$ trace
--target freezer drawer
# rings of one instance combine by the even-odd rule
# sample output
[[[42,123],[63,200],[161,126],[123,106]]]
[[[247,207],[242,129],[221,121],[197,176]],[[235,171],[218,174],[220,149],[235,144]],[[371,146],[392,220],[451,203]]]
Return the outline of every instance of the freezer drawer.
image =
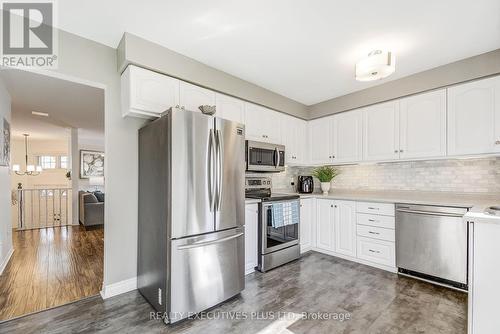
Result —
[[[244,227],[220,232],[216,232],[200,236],[173,240],[171,244],[172,248],[169,321],[173,323],[207,309],[220,303],[237,294],[244,289]]]

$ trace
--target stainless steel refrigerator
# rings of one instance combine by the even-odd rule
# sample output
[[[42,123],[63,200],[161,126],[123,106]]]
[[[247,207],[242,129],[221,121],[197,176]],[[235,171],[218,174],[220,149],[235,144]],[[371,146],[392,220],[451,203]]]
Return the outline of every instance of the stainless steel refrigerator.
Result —
[[[166,315],[165,321],[173,323],[218,304],[236,295],[244,289],[244,220],[245,134],[244,125],[195,112],[175,108],[168,111],[160,118],[139,129],[139,172],[138,289],[157,311]]]

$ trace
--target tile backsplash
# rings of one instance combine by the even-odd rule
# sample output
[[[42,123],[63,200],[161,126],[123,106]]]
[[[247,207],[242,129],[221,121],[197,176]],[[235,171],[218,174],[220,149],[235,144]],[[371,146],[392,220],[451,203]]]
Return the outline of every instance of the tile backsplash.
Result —
[[[436,160],[352,165],[335,167],[340,170],[340,174],[332,182],[332,187],[340,189],[375,190],[405,190],[428,191],[470,192],[479,193],[500,193],[500,157],[493,157],[489,158]],[[272,175],[274,189],[285,189],[292,190],[291,183],[292,179],[297,184],[297,175],[310,175],[314,167],[287,167],[286,171],[281,173]],[[315,178],[314,182],[315,188],[319,188],[319,181]]]

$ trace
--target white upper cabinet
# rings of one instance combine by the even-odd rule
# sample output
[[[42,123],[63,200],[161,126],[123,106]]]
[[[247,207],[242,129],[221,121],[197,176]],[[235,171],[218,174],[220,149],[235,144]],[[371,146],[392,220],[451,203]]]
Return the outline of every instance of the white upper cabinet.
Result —
[[[186,110],[201,112],[199,107],[204,105],[215,106],[216,104],[216,93],[213,91],[194,85],[181,81],[180,86],[179,102],[180,106]]]
[[[500,152],[500,77],[494,77],[455,86],[448,89],[448,155],[462,155]]]
[[[247,139],[252,140],[266,142],[274,144],[281,144],[282,140],[281,135],[281,113],[250,103],[245,103],[245,114],[246,136]]]
[[[244,124],[245,122],[245,101],[241,100],[222,94],[216,92],[216,116],[219,117]]]
[[[332,117],[326,117],[309,121],[308,127],[309,137],[309,142],[310,154],[309,158],[311,164],[327,164],[332,163],[332,147],[331,143],[332,133],[332,125],[331,121]]]
[[[301,164],[306,162],[306,148],[308,140],[307,135],[307,122],[295,117],[286,115],[282,115],[281,120],[281,124],[282,144],[285,145],[285,154],[286,152],[285,162],[290,165],[297,164]]]
[[[389,102],[368,107],[364,109],[363,126],[363,157],[365,161],[384,161],[398,159],[399,155],[399,100]]]
[[[401,99],[400,110],[400,159],[432,157],[446,156],[446,91],[444,89]]]
[[[349,256],[356,257],[356,202],[352,201],[335,201],[334,207],[335,211],[335,252]]]
[[[164,112],[170,108],[179,105],[179,80],[148,70],[130,64],[121,76],[121,90],[122,116],[132,116],[144,118],[154,118],[158,117]]]
[[[343,163],[358,162],[362,160],[363,156],[362,146],[363,144],[362,140],[363,132],[363,115],[361,110],[353,110],[355,111],[346,112],[334,115],[332,122],[332,142],[331,144],[333,148],[332,157],[332,161],[335,163]]]
[[[317,203],[316,210],[316,221],[317,225],[316,230],[316,247],[324,250],[331,251],[335,251],[334,218],[334,201],[325,199],[317,199],[316,202]]]

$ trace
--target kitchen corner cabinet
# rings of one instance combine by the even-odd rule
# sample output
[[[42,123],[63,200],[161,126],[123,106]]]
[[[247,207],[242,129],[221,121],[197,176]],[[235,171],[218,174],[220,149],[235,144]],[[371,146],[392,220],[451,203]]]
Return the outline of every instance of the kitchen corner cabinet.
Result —
[[[164,112],[170,108],[179,105],[179,89],[180,81],[176,79],[148,70],[133,65],[129,65],[123,73],[121,77],[121,99],[122,117],[129,116],[152,119],[158,117]]]
[[[201,112],[199,107],[204,105],[215,106],[216,104],[216,93],[213,91],[186,82],[180,81],[179,98],[179,102],[180,106],[186,110]]]
[[[245,103],[245,114],[246,136],[247,139],[275,144],[281,144],[282,140],[281,133],[281,128],[280,124],[281,120],[281,114],[277,112],[261,106],[250,103]]]
[[[356,202],[352,201],[335,201],[334,205],[335,237],[335,252],[341,254],[353,257],[356,257]]]
[[[231,97],[220,93],[216,93],[216,116],[225,119],[245,124],[245,102],[236,98]]]
[[[355,111],[346,112],[334,115],[331,120],[332,124],[331,126],[332,132],[331,138],[332,156],[332,163],[349,163],[361,161],[363,157],[362,154],[362,136],[363,126],[362,128],[363,115],[361,110],[353,110]]]
[[[312,248],[313,242],[314,213],[314,199],[312,198],[300,199],[300,229],[299,233],[300,243],[300,249],[301,253],[307,252]]]
[[[245,274],[248,274],[254,271],[256,266],[258,265],[258,204],[247,204],[245,208]]]
[[[446,90],[442,90],[434,91],[401,99],[400,108],[400,159],[420,158],[431,157],[440,157],[446,155]]]
[[[489,78],[455,86],[448,89],[448,155],[468,155],[473,154],[496,153],[500,152],[500,76]]]
[[[363,146],[364,150],[363,155],[364,161],[386,161],[399,159],[400,150],[399,145],[399,106],[400,100],[388,102],[376,105],[365,108],[363,112]]]
[[[281,127],[282,140],[282,144],[285,145],[285,162],[287,165],[302,164],[307,162],[306,155],[306,145],[308,141],[307,134],[307,122],[298,118],[292,116],[282,115],[282,119],[280,123]]]

